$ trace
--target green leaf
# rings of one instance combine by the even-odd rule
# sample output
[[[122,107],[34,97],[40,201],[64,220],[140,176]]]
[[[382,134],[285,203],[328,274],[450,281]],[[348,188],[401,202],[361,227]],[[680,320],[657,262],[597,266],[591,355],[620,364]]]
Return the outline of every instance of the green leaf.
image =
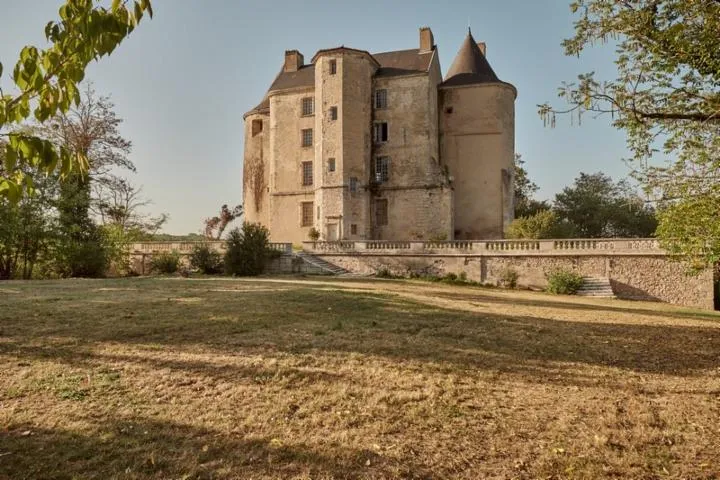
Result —
[[[17,161],[17,155],[14,149],[12,149],[9,144],[5,151],[5,158],[4,163],[5,169],[8,173],[12,172],[15,168]]]

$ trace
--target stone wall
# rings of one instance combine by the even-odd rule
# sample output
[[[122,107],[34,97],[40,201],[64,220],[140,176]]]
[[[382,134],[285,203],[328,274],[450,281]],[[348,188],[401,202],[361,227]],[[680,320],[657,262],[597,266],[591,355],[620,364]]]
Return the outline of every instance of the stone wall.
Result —
[[[506,227],[513,218],[513,197],[511,176],[514,170],[514,153],[515,129],[514,106],[516,94],[514,87],[503,83],[492,83],[448,87],[440,86],[440,157],[452,177],[455,191],[454,226],[454,239],[489,239],[502,238]]]
[[[445,276],[449,273],[460,274],[464,272],[469,280],[497,285],[505,271],[511,269],[519,274],[518,285],[523,288],[544,289],[547,284],[545,274],[555,269],[566,269],[575,271],[585,276],[608,277],[618,298],[666,302],[673,304],[710,310],[714,309],[714,297],[712,272],[706,272],[697,276],[687,276],[679,264],[664,256],[616,256],[599,254],[595,256],[505,256],[465,256],[436,254],[416,255],[402,255],[326,253],[318,256],[324,260],[355,273],[371,274],[385,268],[395,275],[408,276],[412,274]]]

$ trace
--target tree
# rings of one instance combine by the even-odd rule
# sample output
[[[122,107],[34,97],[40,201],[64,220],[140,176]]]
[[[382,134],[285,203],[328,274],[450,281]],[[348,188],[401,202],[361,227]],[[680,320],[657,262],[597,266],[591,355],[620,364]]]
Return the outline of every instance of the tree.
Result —
[[[657,225],[654,209],[648,207],[625,180],[616,183],[609,177],[602,173],[589,174],[581,173],[572,186],[566,188],[555,196],[554,209],[560,219],[571,225],[577,236],[587,238],[616,237],[648,237],[653,235]]]
[[[23,123],[32,114],[41,124],[59,113],[68,112],[73,104],[78,105],[81,97],[78,85],[83,79],[85,70],[90,62],[111,54],[134,29],[146,13],[152,16],[151,0],[113,0],[111,8],[95,4],[94,0],[66,0],[59,10],[60,20],[49,22],[45,28],[45,35],[50,46],[44,50],[30,45],[23,48],[13,71],[13,80],[19,91],[13,95],[7,95],[0,89],[0,134],[9,138],[5,150],[5,169],[0,178],[0,196],[16,201],[27,191],[32,191],[34,173],[51,174],[59,170],[61,178],[65,178],[73,171],[81,174],[87,170],[88,160],[81,148],[73,152],[64,147],[56,148],[49,140],[21,132],[2,133],[6,128]],[[0,62],[0,78],[5,70]]]
[[[164,213],[156,217],[145,214],[140,210],[144,207],[149,206],[152,202],[143,196],[142,188],[137,188],[126,179],[113,176],[107,181],[94,187],[94,211],[99,218],[102,225],[117,227],[124,231],[135,231],[144,236],[151,236],[156,234],[170,217]]]
[[[25,279],[32,278],[37,262],[49,249],[55,237],[56,222],[50,204],[50,200],[56,193],[56,184],[55,179],[48,177],[41,177],[35,184],[34,194],[21,198],[18,202],[11,202],[6,198],[0,197],[0,280],[4,280],[19,277]],[[2,141],[0,141],[0,175],[4,174],[4,153]]]
[[[266,261],[274,253],[269,247],[269,233],[268,229],[260,224],[256,224],[245,222],[242,229],[238,228],[233,229],[228,235],[227,246],[224,258],[224,263],[226,274],[230,275],[245,276],[256,276],[263,273]]]
[[[528,173],[524,166],[525,162],[520,154],[515,154],[514,181],[514,193],[515,217],[518,218],[532,215],[542,210],[546,210],[550,208],[547,202],[535,200],[533,197],[539,188],[535,183],[530,180]]]
[[[207,239],[219,240],[222,236],[223,233],[229,224],[236,219],[242,216],[243,212],[243,205],[236,205],[231,211],[227,205],[222,205],[219,216],[212,217],[205,220],[205,235]]]
[[[507,233],[507,238],[516,239],[539,239],[570,238],[575,236],[574,226],[567,222],[563,222],[555,212],[551,210],[540,210],[535,213],[530,215],[517,218],[510,224]]]
[[[708,266],[720,255],[720,242],[715,238],[702,238],[691,235],[710,233],[694,228],[700,224],[715,224],[720,216],[720,63],[720,0],[640,0],[626,1],[604,0],[574,0],[570,7],[579,17],[575,23],[575,36],[563,42],[566,54],[580,56],[586,48],[597,43],[611,43],[616,52],[617,79],[602,82],[592,73],[579,75],[577,83],[564,83],[558,95],[569,103],[567,108],[557,110],[548,104],[539,105],[539,113],[547,123],[554,125],[558,114],[571,114],[579,120],[584,112],[610,116],[612,125],[626,132],[634,173],[648,193],[665,205],[678,204],[677,208],[669,207],[668,212],[686,212],[682,215],[669,214],[665,217],[679,223],[673,227],[661,228],[658,233],[663,244],[672,250],[694,258],[699,255]],[[653,157],[664,153],[670,160],[666,165],[652,162]],[[680,237],[667,236],[681,231],[687,234]]]

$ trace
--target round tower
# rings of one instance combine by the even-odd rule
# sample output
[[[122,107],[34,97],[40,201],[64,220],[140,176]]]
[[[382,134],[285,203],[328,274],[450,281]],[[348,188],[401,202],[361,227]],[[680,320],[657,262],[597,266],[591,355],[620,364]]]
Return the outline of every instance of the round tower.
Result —
[[[269,101],[267,95],[259,105],[244,116],[245,127],[244,136],[243,195],[244,219],[249,222],[269,226],[269,180],[270,176],[269,147]]]
[[[514,194],[513,190],[515,119],[514,107],[517,92],[514,86],[499,79],[486,59],[484,43],[477,44],[469,30],[467,35],[443,82],[439,86],[440,138],[441,162],[446,166],[454,188],[454,235],[456,239],[493,239],[502,238],[507,227],[514,217]]]

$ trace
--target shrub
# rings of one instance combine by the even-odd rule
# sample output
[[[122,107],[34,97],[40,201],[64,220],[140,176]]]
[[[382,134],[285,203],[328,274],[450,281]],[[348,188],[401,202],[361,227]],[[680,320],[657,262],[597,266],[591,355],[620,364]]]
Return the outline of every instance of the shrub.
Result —
[[[467,278],[467,273],[464,271],[463,271],[459,274],[458,279],[458,280],[464,283],[468,281]]]
[[[377,278],[384,278],[386,279],[395,278],[387,267],[381,267],[381,268],[377,270],[376,275]]]
[[[537,239],[560,238],[571,238],[574,234],[573,228],[569,225],[561,220],[555,212],[550,210],[541,210],[535,214],[515,219],[509,226],[506,234],[507,238],[516,239]]]
[[[316,228],[312,227],[308,232],[308,236],[311,241],[316,242],[320,239],[320,233]]]
[[[519,276],[518,272],[510,268],[505,268],[500,274],[500,284],[505,288],[515,289],[517,287],[517,283]]]
[[[233,229],[228,235],[227,248],[224,259],[225,273],[229,275],[246,276],[256,276],[263,273],[267,259],[277,254],[269,248],[269,232],[267,228],[259,224],[245,222],[242,227]]]
[[[178,271],[180,264],[180,254],[175,251],[171,252],[164,252],[153,256],[151,262],[151,271],[161,274],[173,274]]]
[[[197,269],[200,273],[209,275],[221,273],[223,271],[222,258],[221,254],[205,244],[201,244],[194,247],[190,255],[189,260],[190,265],[193,269]]]
[[[84,241],[65,241],[60,244],[57,250],[56,265],[59,275],[63,277],[98,278],[105,276],[109,263],[108,253],[101,238]]]
[[[565,294],[570,295],[574,294],[579,290],[583,283],[583,277],[579,274],[573,271],[558,269],[559,270],[554,270],[546,274],[548,282],[547,292],[558,294]]]
[[[444,280],[445,280],[451,283],[454,282],[455,282],[459,279],[458,278],[457,274],[451,272],[445,275]]]

